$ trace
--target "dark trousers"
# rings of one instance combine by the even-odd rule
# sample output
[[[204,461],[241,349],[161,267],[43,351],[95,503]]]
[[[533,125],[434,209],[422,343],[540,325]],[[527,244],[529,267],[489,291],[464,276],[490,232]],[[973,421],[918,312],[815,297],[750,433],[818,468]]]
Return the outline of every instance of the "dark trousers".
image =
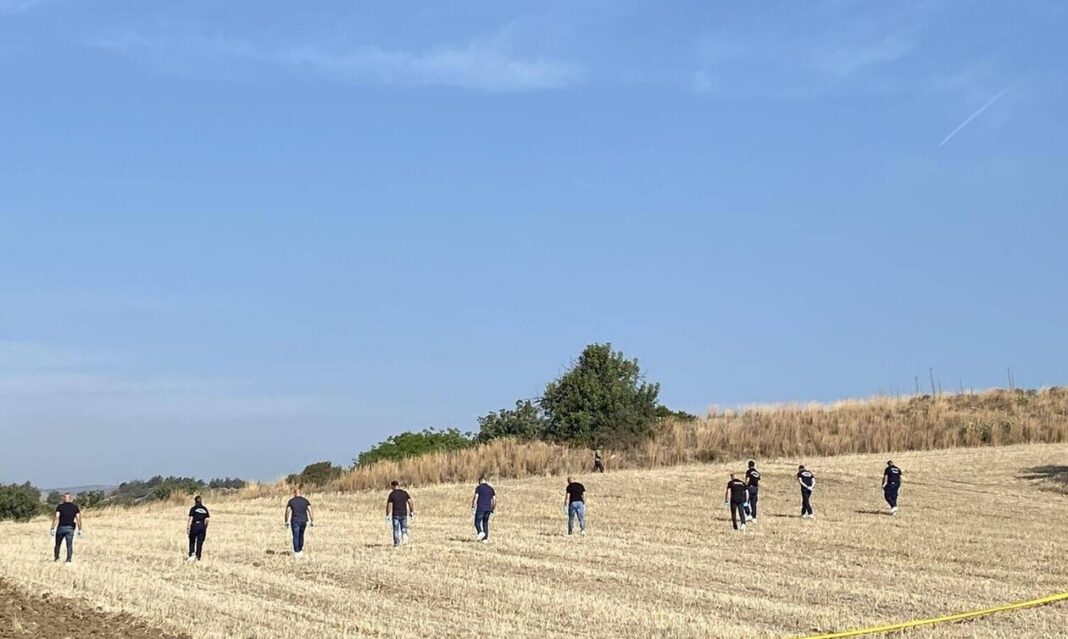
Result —
[[[295,553],[303,552],[305,531],[307,526],[307,521],[302,522],[291,521],[291,526],[293,538],[293,547]]]
[[[485,538],[489,538],[490,529],[489,525],[492,511],[488,510],[476,510],[474,522],[475,528],[477,533],[484,533]]]
[[[731,501],[730,506],[732,526],[737,531],[739,522],[743,525],[745,524],[745,501]]]
[[[810,502],[810,498],[813,491],[806,489],[802,488],[801,491],[802,503],[802,507],[801,511],[802,515],[809,514],[809,515],[814,514]]]
[[[888,485],[884,487],[884,497],[886,501],[891,508],[896,508],[898,499],[899,485]]]
[[[206,536],[206,526],[193,524],[188,532],[189,544],[189,556],[195,556],[198,560],[201,559],[204,543]]]
[[[73,552],[73,541],[76,529],[72,526],[61,526],[56,529],[54,556],[55,560],[58,561],[60,557],[60,550],[63,543],[66,542],[66,561],[71,563]]]
[[[757,518],[758,489],[757,486],[748,486],[748,494],[751,516],[754,520]]]
[[[594,461],[593,471],[603,473],[605,472],[605,468],[601,460],[598,459]]]

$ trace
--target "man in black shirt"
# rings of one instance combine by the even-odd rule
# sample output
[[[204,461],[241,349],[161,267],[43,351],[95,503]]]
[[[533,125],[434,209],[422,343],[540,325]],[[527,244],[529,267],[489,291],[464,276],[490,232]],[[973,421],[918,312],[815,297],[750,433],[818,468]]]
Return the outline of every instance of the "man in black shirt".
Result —
[[[885,470],[882,482],[882,486],[884,491],[884,498],[889,506],[891,515],[895,515],[898,509],[897,504],[898,497],[903,471],[891,461],[887,461],[887,466]]]
[[[195,503],[189,512],[189,518],[187,524],[187,534],[189,541],[189,548],[188,561],[200,561],[202,556],[202,552],[208,526],[208,520],[210,516],[208,509],[202,503],[202,499],[199,495],[194,497]]]
[[[757,520],[758,515],[757,511],[759,484],[761,476],[755,465],[755,460],[748,460],[748,468],[746,472],[746,482],[751,519],[754,524]]]
[[[797,481],[801,488],[802,504],[801,514],[802,518],[814,518],[814,514],[810,502],[810,498],[815,486],[815,478],[813,474],[806,469],[804,465],[799,465],[798,472],[796,476]]]
[[[291,528],[293,537],[294,557],[298,558],[302,557],[306,527],[314,526],[312,508],[310,502],[301,495],[300,487],[293,489],[293,497],[287,504],[285,514],[285,526]]]
[[[565,490],[565,505],[568,516],[568,536],[571,536],[573,532],[573,524],[576,517],[579,523],[581,536],[586,534],[586,506],[584,497],[585,491],[584,485],[575,481],[570,475],[567,479],[568,483]]]
[[[52,525],[52,533],[55,537],[54,556],[54,561],[59,561],[61,545],[66,542],[66,565],[71,565],[73,553],[73,540],[76,533],[79,538],[82,534],[82,521],[79,507],[72,502],[72,496],[68,493],[63,495],[62,502],[57,506]]]
[[[733,529],[745,531],[746,527],[746,522],[744,509],[747,501],[747,488],[745,482],[736,478],[735,474],[732,473],[726,487],[725,500],[725,505],[729,504]]]
[[[386,520],[392,524],[393,538],[393,546],[409,543],[408,516],[415,517],[413,504],[409,494],[401,488],[398,481],[391,481],[391,491],[387,497],[386,508]]]

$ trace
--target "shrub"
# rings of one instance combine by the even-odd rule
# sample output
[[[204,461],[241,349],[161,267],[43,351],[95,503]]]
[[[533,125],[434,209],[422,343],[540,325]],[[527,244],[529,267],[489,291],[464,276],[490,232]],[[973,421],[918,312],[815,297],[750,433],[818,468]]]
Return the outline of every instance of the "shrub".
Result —
[[[547,423],[537,406],[530,400],[521,400],[516,402],[514,410],[504,409],[490,413],[478,419],[479,429],[476,441],[483,443],[496,439],[506,437],[513,437],[520,440],[532,440],[541,437],[545,432]]]
[[[20,484],[0,485],[0,520],[28,521],[41,512],[42,508],[40,491],[30,483]]]
[[[405,432],[388,438],[370,449],[360,454],[353,463],[358,466],[385,460],[397,460],[421,455],[432,452],[459,450],[470,447],[473,443],[473,437],[454,428],[444,430],[426,429],[420,432]]]
[[[301,473],[289,475],[286,482],[291,485],[322,486],[339,477],[343,470],[340,466],[337,466],[328,461],[324,461],[307,465]]]

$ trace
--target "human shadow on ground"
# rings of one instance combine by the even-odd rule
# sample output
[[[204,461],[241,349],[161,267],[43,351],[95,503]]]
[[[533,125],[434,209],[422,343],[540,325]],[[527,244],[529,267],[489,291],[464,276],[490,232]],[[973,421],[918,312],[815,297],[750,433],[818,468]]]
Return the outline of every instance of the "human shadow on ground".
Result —
[[[1068,465],[1045,465],[1024,469],[1024,474],[1017,477],[1021,479],[1034,480],[1050,480],[1068,484]]]
[[[865,509],[859,509],[855,511],[857,514],[878,515],[885,516],[889,516],[888,512],[883,510]]]

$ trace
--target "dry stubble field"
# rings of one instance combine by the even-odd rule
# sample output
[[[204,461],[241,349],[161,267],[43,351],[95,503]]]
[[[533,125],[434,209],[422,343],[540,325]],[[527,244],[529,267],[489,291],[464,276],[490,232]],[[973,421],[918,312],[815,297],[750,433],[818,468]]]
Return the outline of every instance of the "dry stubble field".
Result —
[[[53,565],[46,522],[0,525],[0,576],[27,592],[62,594],[107,611],[124,611],[162,630],[198,637],[524,637],[787,637],[972,609],[1068,590],[1068,497],[1021,478],[1028,467],[1066,463],[1068,444],[900,453],[894,457],[907,474],[899,516],[886,516],[879,488],[884,454],[805,460],[818,477],[814,521],[799,519],[794,459],[763,463],[760,523],[744,534],[733,533],[721,499],[728,472],[743,464],[691,466],[580,477],[589,490],[591,534],[585,538],[565,538],[561,477],[498,482],[499,505],[490,545],[474,543],[468,508],[471,485],[446,485],[411,490],[419,516],[411,545],[394,551],[383,516],[385,493],[312,494],[318,518],[302,562],[287,554],[288,534],[282,527],[283,498],[207,503],[213,514],[204,563],[185,563],[184,507],[162,505],[146,509],[89,513],[73,569]],[[908,637],[1068,637],[1068,605],[1056,605],[909,633]],[[0,636],[29,637],[1,618]]]

